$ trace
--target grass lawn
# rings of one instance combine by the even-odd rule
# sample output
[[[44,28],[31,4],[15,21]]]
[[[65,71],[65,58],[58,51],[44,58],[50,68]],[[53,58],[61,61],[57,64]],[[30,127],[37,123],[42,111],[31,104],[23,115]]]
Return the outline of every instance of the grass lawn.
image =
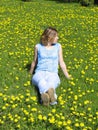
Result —
[[[50,0],[35,0],[31,2],[23,2],[19,0],[1,0],[0,3],[0,130],[51,130],[98,130],[98,6],[83,7],[76,3],[59,3],[55,1]],[[28,70],[33,58],[35,44],[39,42],[40,36],[45,28],[49,26],[53,26],[58,30],[59,34],[59,41],[57,42],[62,43],[64,60],[67,66],[69,73],[73,76],[72,80],[67,81],[62,72],[59,68],[59,73],[61,81],[60,85],[57,89],[58,101],[58,105],[46,107],[38,103],[38,98],[37,93],[34,86],[30,82],[32,77],[29,73]]]

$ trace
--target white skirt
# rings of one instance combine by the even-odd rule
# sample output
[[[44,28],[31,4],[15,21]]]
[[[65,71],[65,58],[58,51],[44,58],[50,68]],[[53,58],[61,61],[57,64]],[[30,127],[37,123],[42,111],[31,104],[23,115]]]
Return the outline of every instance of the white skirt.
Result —
[[[54,73],[46,71],[38,71],[33,75],[32,79],[32,83],[36,86],[38,87],[40,94],[47,92],[49,89],[50,88],[54,88],[54,90],[58,87],[60,83],[60,79],[57,73]]]

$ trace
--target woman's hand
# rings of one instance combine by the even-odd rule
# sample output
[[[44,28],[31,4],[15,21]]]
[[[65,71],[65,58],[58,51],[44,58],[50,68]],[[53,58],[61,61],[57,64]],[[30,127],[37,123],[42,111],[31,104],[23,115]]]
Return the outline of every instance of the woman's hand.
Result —
[[[72,80],[72,78],[73,80],[72,75],[68,75],[66,78],[69,80]]]

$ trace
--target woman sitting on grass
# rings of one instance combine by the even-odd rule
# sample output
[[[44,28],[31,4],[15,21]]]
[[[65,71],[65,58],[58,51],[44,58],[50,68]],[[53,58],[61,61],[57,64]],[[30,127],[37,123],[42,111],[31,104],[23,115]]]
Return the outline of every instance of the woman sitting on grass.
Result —
[[[57,100],[56,89],[59,85],[60,83],[60,79],[58,75],[58,66],[59,64],[65,76],[69,79],[70,77],[67,71],[66,66],[63,59],[62,48],[60,44],[58,43],[57,42],[58,38],[58,34],[56,29],[51,27],[47,27],[49,28],[45,29],[41,37],[40,42],[39,44],[35,45],[34,61],[32,62],[30,72],[32,74],[34,70],[34,69],[36,66],[35,73],[32,78],[32,83],[38,87],[39,91],[40,95],[41,93],[41,98],[43,105],[48,106],[49,104],[53,105],[57,104]]]

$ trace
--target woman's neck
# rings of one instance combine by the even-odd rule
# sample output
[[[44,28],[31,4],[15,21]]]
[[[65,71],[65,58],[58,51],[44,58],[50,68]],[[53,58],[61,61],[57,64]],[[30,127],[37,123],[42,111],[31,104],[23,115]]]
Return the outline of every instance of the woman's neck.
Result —
[[[53,44],[51,43],[47,43],[47,45],[45,46],[49,47]]]

